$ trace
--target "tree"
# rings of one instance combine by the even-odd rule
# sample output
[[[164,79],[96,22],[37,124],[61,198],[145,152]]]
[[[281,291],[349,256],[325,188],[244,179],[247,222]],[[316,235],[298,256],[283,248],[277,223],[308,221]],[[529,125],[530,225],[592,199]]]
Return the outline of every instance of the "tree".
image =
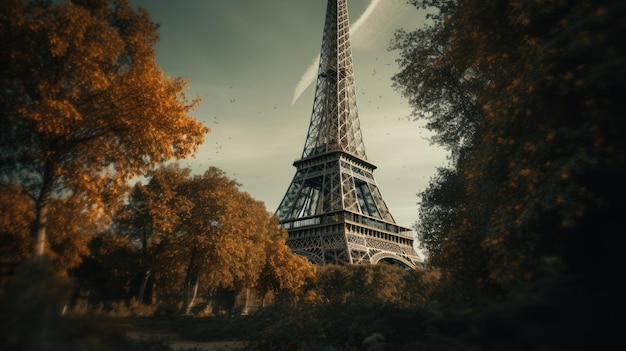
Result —
[[[0,54],[0,123],[3,127],[0,133],[0,186],[18,188],[31,199],[34,216],[32,228],[35,239],[35,255],[43,255],[46,248],[46,230],[51,220],[50,206],[55,199],[62,200],[71,197],[88,200],[79,203],[87,206],[84,211],[105,213],[104,208],[120,196],[126,180],[146,172],[156,164],[174,158],[183,158],[195,151],[209,129],[187,114],[199,101],[188,102],[185,97],[186,79],[168,78],[155,62],[154,46],[158,39],[157,28],[145,10],[134,10],[126,0],[112,2],[80,0],[58,3],[43,1],[8,0],[0,3],[0,36],[2,43]]]
[[[335,302],[346,303],[352,292],[351,287],[348,282],[352,281],[354,272],[348,266],[332,265],[326,265],[318,268],[317,281],[317,285],[318,293],[323,300],[327,302]]]
[[[183,293],[183,312],[188,312],[193,305],[199,287],[206,289],[209,299],[218,288],[237,288],[248,289],[254,287],[263,264],[268,243],[285,234],[279,228],[277,220],[267,211],[263,203],[254,199],[247,193],[239,189],[240,184],[228,178],[224,172],[212,166],[202,175],[196,176],[181,189],[195,205],[185,225],[185,234],[179,238],[185,250],[187,264],[185,282]]]
[[[418,273],[411,274],[399,265],[381,263],[374,265],[328,265],[320,267],[317,271],[317,277],[316,284],[319,295],[324,302],[345,304],[354,302],[360,305],[400,305],[409,303],[417,298],[406,293],[423,295],[424,291],[420,293],[413,289],[407,289],[407,280],[412,277],[411,282],[419,282],[420,286],[426,285],[418,281],[422,274]]]
[[[445,236],[441,233],[447,233],[452,229],[457,220],[463,206],[464,196],[464,186],[463,179],[455,169],[447,168],[439,168],[436,175],[430,181],[429,187],[420,194],[420,211],[417,224],[418,233],[418,237],[421,247],[425,249],[426,253],[429,258],[429,262],[435,265],[439,265],[438,260],[444,257],[443,249],[445,245]]]
[[[428,243],[432,261],[442,267],[442,279],[460,285],[465,291],[500,296],[523,283],[542,278],[546,261],[562,261],[568,274],[590,277],[599,270],[610,272],[618,257],[611,248],[621,246],[623,239],[615,233],[622,226],[616,222],[616,209],[621,207],[617,194],[624,186],[625,159],[615,150],[623,150],[625,141],[619,131],[624,129],[619,102],[624,93],[626,52],[623,45],[618,44],[626,29],[620,16],[626,5],[619,1],[517,1],[433,0],[413,3],[426,7],[434,6],[437,10],[428,28],[410,33],[401,33],[396,48],[401,49],[401,71],[395,78],[396,83],[410,99],[419,117],[441,122],[427,125],[438,134],[434,141],[444,141],[452,151],[459,145],[453,175],[437,181],[423,194],[424,230],[432,240]],[[449,212],[439,210],[445,202],[433,197],[445,189],[458,189],[460,183],[463,189],[453,193],[454,216],[450,221]],[[441,84],[462,88],[460,95],[470,99],[452,99],[442,93]],[[456,107],[464,105],[459,101],[471,101],[474,107],[469,114]],[[458,122],[446,125],[451,110]],[[439,230],[435,227],[437,223],[445,223]]]
[[[188,218],[194,205],[185,195],[180,193],[180,187],[191,181],[189,168],[181,169],[178,163],[169,165],[163,166],[153,171],[148,172],[149,181],[145,187],[141,182],[135,184],[126,204],[116,216],[118,234],[129,238],[139,248],[143,273],[142,281],[138,299],[140,303],[144,302],[145,293],[150,281],[154,281],[154,276],[172,269],[171,265],[164,267],[161,256],[167,256],[176,242],[176,236],[181,234],[183,230],[183,220]]]
[[[83,257],[88,254],[88,243],[90,236],[96,234],[99,229],[98,213],[86,210],[89,206],[82,204],[86,200],[75,196],[69,196],[62,200],[54,199],[50,202],[49,209],[51,217],[58,219],[49,225],[49,261],[59,273],[64,274],[79,265]],[[3,279],[7,279],[13,275],[15,268],[32,255],[33,239],[31,235],[31,228],[35,215],[32,205],[32,200],[16,186],[0,187],[0,229],[0,270]],[[4,286],[4,280],[0,280],[0,287]],[[75,219],[81,217],[80,221]]]
[[[117,214],[114,230],[119,237],[129,238],[140,257],[140,269],[144,272],[139,293],[140,301],[147,290],[165,297],[160,299],[149,299],[158,304],[181,305],[180,312],[190,313],[196,302],[199,292],[204,292],[210,303],[217,291],[256,288],[267,255],[277,255],[272,261],[274,269],[283,277],[278,288],[282,291],[295,291],[301,286],[298,279],[307,268],[297,268],[298,264],[305,265],[306,260],[291,254],[284,243],[285,231],[281,229],[276,218],[267,211],[264,204],[239,189],[240,184],[230,178],[220,169],[211,166],[204,174],[192,176],[189,169],[180,168],[177,164],[167,165],[148,173],[148,184],[137,183],[129,195],[127,202]]]
[[[141,259],[133,242],[127,237],[114,235],[112,231],[108,231],[95,236],[88,244],[89,253],[82,258],[80,265],[71,271],[71,275],[75,283],[74,299],[72,303],[74,310],[87,309],[88,304],[101,306],[108,308],[112,302],[136,297],[137,278],[142,274]]]
[[[49,215],[56,220],[48,225],[48,244],[50,248],[48,253],[51,262],[60,273],[63,274],[78,266],[84,256],[88,255],[89,251],[88,245],[91,238],[100,233],[101,226],[98,222],[99,211],[89,211],[85,210],[90,205],[83,203],[87,200],[75,196],[71,196],[62,200],[58,199],[51,200],[49,206]],[[81,218],[80,222],[77,218]]]
[[[240,203],[238,183],[228,178],[223,171],[215,167],[211,167],[203,174],[195,177],[179,189],[195,204],[185,225],[184,234],[180,239],[184,252],[185,275],[183,289],[183,311],[187,312],[194,304],[199,286],[206,287],[209,292],[221,285],[227,287],[232,286],[234,278],[229,266],[235,263],[241,248],[242,239],[239,233],[231,232],[240,216],[228,210],[236,210],[245,211],[245,204]]]
[[[451,39],[455,30],[454,25],[443,25],[447,11],[455,7],[455,1],[445,0],[423,1],[422,7],[427,8],[437,7],[443,9],[437,13],[430,13],[426,16],[434,23],[422,29],[411,32],[398,30],[391,48],[400,51],[401,58],[397,60],[402,70],[394,76],[394,88],[402,92],[413,108],[413,118],[427,121],[426,128],[435,132],[431,141],[451,151],[452,158],[456,159],[461,149],[470,144],[476,127],[482,117],[482,111],[476,101],[477,91],[484,83],[485,77],[476,74],[470,57],[454,56],[446,54],[450,47],[458,44]],[[420,1],[411,1],[419,5]]]
[[[272,239],[268,241],[265,248],[265,262],[259,274],[257,285],[258,289],[261,294],[263,304],[264,304],[266,295],[270,290],[273,293],[275,300],[281,302],[290,302],[304,298],[304,289],[305,285],[315,279],[316,267],[311,264],[305,257],[294,254],[285,243],[285,237]]]

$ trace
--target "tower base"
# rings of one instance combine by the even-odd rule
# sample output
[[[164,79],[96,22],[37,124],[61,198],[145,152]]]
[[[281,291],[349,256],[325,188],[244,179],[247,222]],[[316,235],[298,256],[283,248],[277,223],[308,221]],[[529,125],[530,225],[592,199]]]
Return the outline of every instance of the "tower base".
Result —
[[[311,263],[320,265],[331,264],[366,264],[389,263],[397,264],[410,269],[415,269],[422,266],[423,261],[418,255],[413,247],[413,238],[409,229],[359,214],[346,211],[340,211],[334,213],[291,221],[286,221],[281,224],[289,233],[287,244],[294,253],[307,257]]]

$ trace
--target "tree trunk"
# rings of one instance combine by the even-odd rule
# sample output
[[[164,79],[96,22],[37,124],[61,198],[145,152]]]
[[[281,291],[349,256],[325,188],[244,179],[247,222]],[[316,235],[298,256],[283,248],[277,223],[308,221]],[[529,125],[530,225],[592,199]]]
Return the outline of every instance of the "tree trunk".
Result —
[[[247,315],[248,313],[248,309],[249,293],[249,289],[247,286],[245,289],[245,297],[244,306],[242,314]]]
[[[197,277],[197,275],[192,289],[191,295],[189,298],[189,302],[185,310],[185,314],[190,314],[191,310],[195,304],[195,300],[197,296],[197,292],[199,284]]]
[[[207,314],[213,314],[214,310],[215,302],[215,288],[210,286],[207,290],[206,296],[207,304],[204,311]]]
[[[151,292],[150,297],[150,301],[152,305],[158,306],[159,300],[158,291],[157,293],[157,288],[159,277],[158,275],[153,275],[153,280]]]
[[[186,275],[183,290],[183,304],[181,308],[181,313],[185,314],[189,314],[192,307],[195,302],[195,300],[197,293],[199,273],[199,268],[196,263],[196,254],[197,253],[193,252],[188,263]]]
[[[144,300],[146,288],[149,280],[151,276],[151,274],[150,270],[147,270],[144,274],[140,288],[138,299],[140,304],[144,304]]]
[[[33,228],[33,234],[35,238],[34,255],[37,257],[41,257],[45,254],[46,238],[46,231],[48,219],[48,210],[52,191],[53,181],[52,167],[51,162],[46,162],[42,178],[42,187],[36,201],[36,216]]]
[[[34,252],[35,256],[39,257],[43,256],[45,252],[46,236],[46,232],[48,212],[48,207],[47,203],[39,205],[38,203],[36,214],[35,233],[35,241]]]

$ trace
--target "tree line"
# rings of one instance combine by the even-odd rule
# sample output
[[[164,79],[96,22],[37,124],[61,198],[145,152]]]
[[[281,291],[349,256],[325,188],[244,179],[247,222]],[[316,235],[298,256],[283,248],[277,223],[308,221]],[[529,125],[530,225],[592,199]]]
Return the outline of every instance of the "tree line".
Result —
[[[285,244],[286,233],[279,225],[276,218],[267,211],[263,203],[252,198],[248,193],[240,191],[238,183],[228,178],[223,171],[211,166],[203,175],[191,175],[190,170],[173,164],[148,173],[146,186],[141,181],[134,185],[127,200],[114,217],[114,224],[90,243],[91,255],[76,270],[77,280],[83,283],[81,296],[102,295],[98,300],[127,300],[133,297],[140,304],[174,308],[185,314],[190,313],[198,300],[212,302],[219,294],[251,291],[263,298],[269,293],[272,297],[289,296],[295,299],[308,278],[314,274],[314,269],[304,258],[292,254]]]

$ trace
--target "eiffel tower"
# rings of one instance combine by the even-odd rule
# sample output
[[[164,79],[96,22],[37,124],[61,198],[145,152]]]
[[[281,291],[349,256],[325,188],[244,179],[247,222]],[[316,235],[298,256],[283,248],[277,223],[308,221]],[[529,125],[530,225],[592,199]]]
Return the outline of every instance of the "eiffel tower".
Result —
[[[423,262],[413,248],[411,229],[397,225],[382,197],[373,175],[376,166],[367,160],[358,117],[349,30],[347,0],[328,0],[313,109],[308,133],[301,158],[293,163],[297,171],[276,213],[282,226],[289,232],[287,244],[294,253],[306,256],[313,264],[375,264],[381,262],[395,263],[407,268],[415,268]]]

